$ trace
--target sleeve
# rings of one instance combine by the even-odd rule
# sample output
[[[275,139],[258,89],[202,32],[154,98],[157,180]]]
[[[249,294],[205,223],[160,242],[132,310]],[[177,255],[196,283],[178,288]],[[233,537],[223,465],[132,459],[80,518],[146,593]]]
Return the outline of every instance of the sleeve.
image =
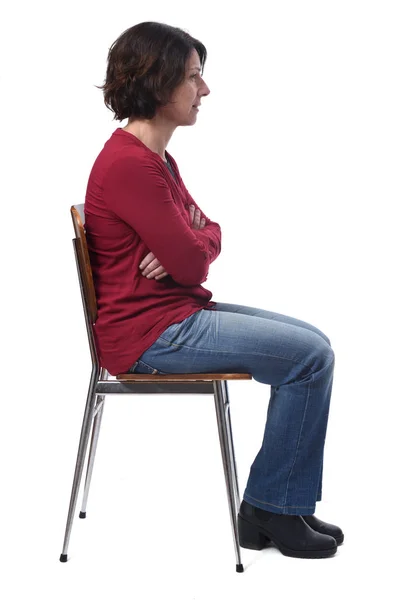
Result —
[[[198,285],[206,281],[210,263],[209,248],[204,239],[196,236],[181,214],[176,205],[161,169],[157,164],[150,162],[139,162],[136,157],[127,157],[119,158],[111,165],[104,178],[103,187],[104,201],[108,208],[134,229],[149,249],[154,254],[171,277],[182,286]]]
[[[206,223],[204,228],[199,230],[192,230],[194,233],[197,239],[203,242],[207,248],[210,264],[218,257],[221,251],[221,229],[218,223],[210,220],[202,211],[185,187],[185,191],[188,205],[193,204],[195,208],[199,208],[201,214],[201,218],[205,219]]]

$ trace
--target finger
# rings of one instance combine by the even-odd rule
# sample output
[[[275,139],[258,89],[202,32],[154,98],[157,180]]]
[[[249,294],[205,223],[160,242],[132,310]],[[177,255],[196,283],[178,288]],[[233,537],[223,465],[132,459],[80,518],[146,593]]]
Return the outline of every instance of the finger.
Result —
[[[142,269],[146,267],[149,263],[153,261],[155,257],[153,253],[151,252],[149,252],[140,263],[139,268]]]
[[[192,224],[193,222],[195,210],[195,206],[194,205],[190,205],[189,208],[189,210],[191,221]]]
[[[156,268],[151,270],[146,276],[148,279],[152,279],[161,274],[164,270],[164,268],[160,265]]]
[[[206,223],[206,222],[205,218],[202,218],[200,224],[200,229],[204,228]]]
[[[199,209],[197,209],[196,208],[195,213],[193,224],[194,229],[199,229],[200,227],[200,216],[201,214]]]
[[[162,275],[158,275],[154,278],[157,280],[161,279],[167,276],[168,274],[165,270],[163,273],[160,274]]]
[[[142,274],[145,276],[146,276],[150,273],[156,268],[161,265],[160,264],[158,260],[157,262],[157,259],[155,259],[150,263],[142,270]]]
[[[155,259],[152,261],[143,269],[142,274],[146,276],[148,274],[161,265],[157,258],[153,258]]]
[[[139,268],[144,268],[149,264],[155,259],[155,255],[151,252],[149,252],[144,258],[141,263],[140,262]]]

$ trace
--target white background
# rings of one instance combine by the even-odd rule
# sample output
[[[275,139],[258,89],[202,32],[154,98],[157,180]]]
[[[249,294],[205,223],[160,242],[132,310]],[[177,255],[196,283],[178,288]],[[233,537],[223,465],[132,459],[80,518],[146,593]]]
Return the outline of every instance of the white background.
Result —
[[[190,600],[251,597],[332,598],[382,594],[386,598],[398,598],[398,455],[399,350],[398,231],[400,108],[399,61],[399,2],[380,0],[203,2],[151,1],[75,2],[17,2],[1,9],[1,166],[3,286],[2,301],[3,384],[0,439],[2,465],[1,598],[167,598]],[[89,172],[97,155],[118,124],[104,105],[101,92],[109,46],[124,29],[147,19],[182,27],[205,44],[209,54],[203,75],[212,92],[203,102],[194,127],[177,129],[168,147],[190,192],[207,215],[222,225],[222,254],[211,267],[207,285],[216,300],[257,306],[309,321],[327,333],[336,352],[336,372],[326,446],[324,494],[316,515],[343,527],[347,539],[333,559],[316,561],[286,558],[273,548],[259,553],[243,549],[244,575],[236,572],[212,396],[108,397],[86,519],[74,522],[67,564],[59,563],[77,446],[90,372],[90,359],[71,240],[73,235],[69,206],[83,201]],[[231,409],[241,493],[262,438],[270,388],[254,382],[231,383]]]

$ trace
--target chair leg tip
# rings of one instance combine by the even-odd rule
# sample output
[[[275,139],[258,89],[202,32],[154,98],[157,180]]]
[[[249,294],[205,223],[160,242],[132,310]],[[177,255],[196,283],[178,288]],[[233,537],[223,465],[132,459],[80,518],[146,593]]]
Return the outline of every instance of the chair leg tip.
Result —
[[[240,573],[244,572],[243,564],[241,563],[236,565],[236,572]]]
[[[85,512],[81,511],[80,510],[79,517],[79,518],[83,519],[86,518],[86,510]]]
[[[60,557],[60,562],[67,562],[68,559],[67,554],[61,554]]]

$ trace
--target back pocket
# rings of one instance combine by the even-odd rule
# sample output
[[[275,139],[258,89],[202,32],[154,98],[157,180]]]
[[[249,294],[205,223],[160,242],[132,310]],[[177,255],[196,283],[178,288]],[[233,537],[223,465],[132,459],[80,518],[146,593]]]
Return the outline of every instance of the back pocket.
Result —
[[[166,375],[167,373],[161,371],[154,368],[148,364],[141,360],[137,360],[134,364],[128,371],[128,373],[144,374],[161,375]]]

